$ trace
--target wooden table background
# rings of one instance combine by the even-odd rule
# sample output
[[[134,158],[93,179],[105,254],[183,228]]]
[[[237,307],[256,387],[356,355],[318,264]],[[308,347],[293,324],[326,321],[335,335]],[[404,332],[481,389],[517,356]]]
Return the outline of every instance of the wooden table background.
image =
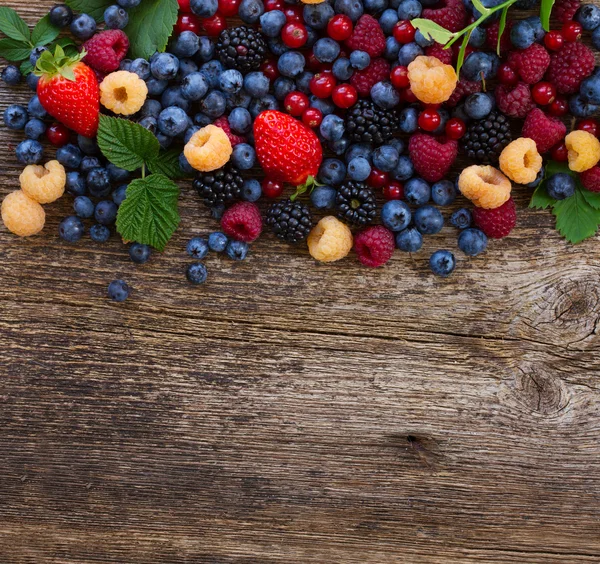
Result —
[[[437,248],[456,248],[454,228],[426,240],[424,251],[411,257],[398,252],[388,267],[372,271],[351,260],[318,267],[306,252],[290,249],[267,235],[254,245],[248,261],[237,263],[212,255],[207,261],[211,279],[204,287],[192,287],[185,281],[185,241],[218,228],[187,184],[183,190],[181,228],[164,255],[155,254],[148,265],[134,266],[116,236],[107,245],[95,245],[87,236],[75,246],[57,238],[58,221],[70,212],[71,196],[47,207],[48,222],[42,235],[22,241],[0,229],[0,562],[7,563],[309,563],[600,562],[600,341],[600,248],[597,237],[573,248],[556,235],[550,213],[525,210],[529,195],[518,189],[519,225],[510,237],[492,242],[486,255],[469,260],[457,250],[458,270],[448,281],[431,276],[426,259]],[[0,197],[17,188],[20,169],[13,154],[21,134],[0,129]],[[127,304],[113,304],[105,298],[107,283],[120,276],[135,288]],[[47,0],[32,4],[10,1],[31,24],[53,4]],[[27,102],[29,91],[0,89],[0,110],[17,101]]]

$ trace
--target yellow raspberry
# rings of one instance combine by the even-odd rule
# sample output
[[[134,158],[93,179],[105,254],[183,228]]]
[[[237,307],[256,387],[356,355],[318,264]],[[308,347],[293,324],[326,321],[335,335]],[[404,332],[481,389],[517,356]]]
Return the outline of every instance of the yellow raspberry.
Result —
[[[17,190],[7,195],[2,202],[1,211],[1,217],[7,229],[18,236],[25,237],[31,236],[37,234],[43,229],[45,222],[45,214],[44,210],[40,204],[31,198],[21,190]]]
[[[464,169],[459,177],[458,184],[459,189],[464,196],[469,199],[478,207],[488,209],[494,209],[499,207],[505,203],[510,197],[512,186],[510,181],[502,172],[491,166],[473,165]]]
[[[410,87],[414,95],[421,101],[428,104],[438,104],[448,100],[456,87],[458,81],[456,73],[452,66],[443,63],[435,57],[427,56],[417,56],[408,66],[408,76],[410,83]]]
[[[190,165],[195,169],[202,172],[209,172],[220,168],[228,162],[232,153],[232,147],[231,142],[222,128],[212,125],[208,125],[195,133],[184,148],[184,154]]]
[[[565,143],[568,150],[568,164],[570,169],[576,172],[583,172],[592,168],[600,161],[600,141],[592,134],[586,131],[576,130],[568,134],[565,138]]]
[[[320,220],[318,224],[313,228],[308,237],[308,248],[312,257],[321,262],[333,262],[345,258],[349,253],[353,245],[353,236],[348,226],[332,216],[327,216]]]
[[[141,109],[145,102],[148,95],[148,89],[146,84],[137,74],[126,71],[118,71],[110,74],[105,77],[100,86],[101,101],[102,105],[116,114],[128,116],[136,113]]]
[[[66,179],[66,171],[62,164],[55,160],[48,162],[45,166],[37,165],[30,165],[25,168],[20,176],[21,189],[31,198],[41,204],[47,204],[55,201],[63,195],[65,189]]]
[[[500,155],[499,160],[500,168],[505,175],[513,181],[519,184],[527,184],[535,180],[543,164],[543,160],[537,149],[536,142],[529,138],[523,137],[513,141],[505,147]]]

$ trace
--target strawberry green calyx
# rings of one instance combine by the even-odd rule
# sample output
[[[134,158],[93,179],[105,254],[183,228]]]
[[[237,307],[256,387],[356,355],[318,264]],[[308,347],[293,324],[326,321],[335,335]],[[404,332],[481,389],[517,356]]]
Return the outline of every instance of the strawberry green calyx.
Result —
[[[315,188],[320,186],[324,186],[323,184],[318,182],[313,176],[308,176],[307,180],[302,184],[296,187],[296,192],[289,198],[293,203],[299,196],[308,192],[310,194]]]
[[[72,56],[67,56],[61,46],[57,44],[54,54],[49,51],[45,51],[38,60],[33,74],[40,77],[44,76],[48,78],[59,75],[70,81],[74,82],[76,78],[73,70],[73,66],[82,61],[86,54],[85,50]]]

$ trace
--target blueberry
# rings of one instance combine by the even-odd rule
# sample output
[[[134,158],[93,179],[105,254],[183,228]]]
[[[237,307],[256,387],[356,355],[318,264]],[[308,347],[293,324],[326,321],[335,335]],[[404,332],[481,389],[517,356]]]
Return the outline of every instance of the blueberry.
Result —
[[[212,218],[217,220],[220,221],[223,215],[225,210],[225,206],[223,205],[216,205],[218,206],[213,206],[210,210]]]
[[[201,113],[199,113],[194,116],[194,124],[199,125],[197,126],[204,127],[212,123],[212,119],[205,114]]]
[[[580,89],[580,95],[583,100],[587,102],[595,105],[600,104],[600,74],[595,74],[585,79],[581,84]]]
[[[113,223],[116,219],[118,208],[114,202],[110,200],[104,200],[99,202],[96,206],[94,214],[95,220],[99,223],[105,225],[109,225]]]
[[[214,252],[220,253],[225,251],[229,241],[228,237],[224,234],[220,232],[214,232],[209,235],[208,242],[209,249]]]
[[[93,241],[99,243],[103,243],[107,241],[110,237],[110,228],[100,224],[96,224],[91,227],[89,231],[90,237]]]
[[[333,64],[332,68],[332,72],[335,78],[341,81],[347,81],[353,76],[354,70],[351,64],[350,59],[342,57],[336,60]]]
[[[160,53],[152,58],[150,65],[151,65],[151,73],[153,77],[159,80],[171,80],[175,78],[179,69],[179,60],[175,55],[168,53]]]
[[[151,254],[151,250],[150,246],[144,244],[134,243],[130,247],[128,252],[131,260],[137,264],[143,264],[147,262],[150,258]]]
[[[175,106],[167,108],[160,113],[158,120],[158,128],[161,133],[170,137],[175,137],[183,134],[188,126],[188,116],[184,110]]]
[[[412,253],[418,252],[422,248],[423,240],[423,236],[415,227],[410,227],[396,234],[395,240],[397,247],[402,251]]]
[[[224,114],[226,107],[226,98],[220,91],[212,91],[200,102],[200,110],[213,119],[216,119]]]
[[[336,108],[332,101],[324,99],[317,98],[316,96],[310,96],[310,106],[319,110],[325,116],[330,114],[334,112]]]
[[[129,179],[130,175],[129,171],[118,167],[111,163],[108,163],[106,167],[109,177],[109,178],[112,183],[121,183],[126,181]]]
[[[182,58],[180,62],[178,74],[176,80],[180,83],[185,77],[194,72],[198,72],[198,66],[192,59],[188,58]]]
[[[233,94],[238,92],[242,89],[244,82],[244,78],[242,74],[238,71],[234,69],[228,69],[221,74],[219,83],[221,90],[226,93]]]
[[[41,119],[43,119],[48,116],[46,111],[41,104],[39,99],[37,95],[34,95],[30,100],[28,104],[28,112],[31,117],[35,117]]]
[[[595,104],[589,103],[579,94],[575,94],[569,98],[569,108],[571,113],[576,117],[588,117],[600,110],[600,106]]]
[[[226,107],[228,111],[232,111],[233,109],[238,108],[248,109],[252,100],[252,96],[243,90],[235,94],[231,95],[226,95]]]
[[[465,112],[470,119],[481,119],[490,114],[494,104],[492,98],[487,93],[479,92],[470,95],[465,99],[464,108]]]
[[[344,120],[338,116],[333,114],[331,114],[324,117],[320,127],[320,133],[327,141],[336,141],[342,138],[345,130]]]
[[[453,213],[450,220],[451,224],[455,227],[459,229],[465,229],[471,226],[472,222],[472,215],[470,211],[465,208],[461,208]]]
[[[296,86],[294,80],[290,78],[284,77],[278,77],[274,82],[273,89],[275,97],[282,102],[287,96],[287,95],[296,90]]]
[[[458,238],[458,246],[462,252],[469,256],[477,256],[486,250],[488,241],[487,237],[480,229],[468,228],[461,231]]]
[[[347,163],[357,157],[364,157],[371,165],[372,161],[373,146],[367,143],[357,143],[350,146],[347,151],[345,157]]]
[[[305,64],[305,57],[300,52],[294,51],[288,51],[279,57],[277,64],[278,69],[281,75],[292,78],[297,76],[304,70]]]
[[[157,134],[156,132],[156,137],[159,142],[160,148],[164,150],[168,149],[171,146],[173,142],[173,137],[171,137],[160,132],[158,132]]]
[[[245,91],[252,96],[260,98],[268,94],[270,85],[269,79],[261,72],[255,71],[247,74],[243,79],[243,86]]]
[[[256,153],[253,147],[246,143],[239,143],[233,149],[231,159],[233,166],[243,171],[249,170],[256,164]]]
[[[330,209],[335,206],[335,202],[337,191],[333,187],[327,186],[318,186],[312,190],[310,197],[312,205],[317,209]]]
[[[409,179],[413,176],[414,172],[414,167],[409,157],[402,154],[399,158],[397,165],[391,174],[394,180],[398,181],[403,182]]]
[[[349,163],[347,169],[348,175],[351,179],[355,181],[362,182],[366,180],[369,176],[371,172],[371,167],[368,160],[363,157],[358,156],[352,159]]]
[[[248,251],[248,244],[244,242],[232,240],[227,245],[226,250],[227,256],[233,260],[241,261],[245,259],[247,255]]]
[[[255,118],[261,113],[268,110],[277,110],[279,107],[277,100],[273,95],[267,95],[261,98],[253,99],[248,109],[252,117]]]
[[[185,58],[192,57],[199,51],[199,37],[192,31],[183,31],[176,39],[171,49],[172,53],[179,58]]]
[[[139,120],[138,124],[153,133],[156,134],[157,128],[157,118],[149,116]]]
[[[18,67],[14,65],[7,65],[2,72],[1,77],[2,81],[6,83],[7,85],[12,86],[18,85],[20,83],[22,75]]]
[[[32,49],[31,53],[29,57],[29,62],[31,66],[35,68],[38,60],[44,52],[48,51],[48,49],[47,48],[43,46],[39,46]]]
[[[377,82],[371,89],[371,97],[374,102],[383,109],[388,110],[397,106],[400,101],[400,97],[398,91],[392,86],[390,82]]]
[[[386,38],[386,44],[385,49],[383,55],[386,59],[390,61],[394,61],[398,59],[401,47],[401,45],[394,37],[390,35],[390,36]]]
[[[29,120],[25,126],[25,134],[29,139],[33,139],[37,140],[45,133],[46,129],[46,125],[43,121],[38,118],[34,118]]]
[[[97,26],[95,20],[90,16],[86,14],[81,14],[75,17],[74,17],[70,25],[70,31],[76,38],[84,41],[91,38],[96,32]]]
[[[201,128],[197,125],[193,125],[189,127],[188,127],[184,135],[184,144],[186,144],[190,141],[194,134],[200,130]]]
[[[336,186],[342,184],[346,176],[346,167],[343,162],[338,159],[328,158],[323,161],[318,172],[318,177],[321,182],[328,185]]]
[[[86,196],[79,196],[74,199],[73,206],[74,211],[77,216],[83,219],[89,218],[93,216],[95,207],[94,204],[90,198]]]
[[[341,14],[347,15],[351,19],[353,23],[356,23],[358,19],[362,16],[364,12],[363,3],[359,0],[335,0],[334,7],[336,13]]]
[[[130,291],[130,287],[122,280],[114,280],[109,284],[108,289],[108,296],[112,301],[119,302],[124,302],[129,297]]]
[[[261,16],[265,10],[262,0],[242,0],[239,6],[238,13],[239,18],[245,23],[250,24],[255,24],[259,22]],[[203,2],[206,0],[201,0],[199,1]]]
[[[400,65],[404,66],[408,66],[416,57],[424,54],[423,50],[416,42],[413,42],[402,45],[398,54],[398,61]]]
[[[427,38],[420,30],[417,30],[415,34],[415,41],[420,47],[425,48],[430,46],[434,44],[434,40],[432,39]]]
[[[206,95],[209,89],[209,85],[204,74],[200,72],[195,72],[186,76],[181,83],[181,94],[186,100],[193,101],[198,101]]]
[[[28,87],[34,92],[36,92],[40,77],[39,77],[32,73],[30,73],[26,78],[26,82]]]
[[[413,205],[421,206],[425,204],[430,200],[431,194],[431,187],[426,181],[420,178],[412,178],[407,181],[404,187],[404,194],[407,202]]]
[[[385,9],[379,18],[379,24],[383,31],[386,36],[391,36],[393,29],[395,25],[399,20],[399,18],[396,10],[390,9]]]
[[[359,70],[363,70],[368,67],[371,61],[370,55],[367,52],[359,50],[351,52],[349,60],[353,68]]]
[[[486,29],[482,27],[476,27],[471,33],[469,41],[469,45],[476,48],[480,48],[484,46],[487,36]]]
[[[102,167],[100,161],[97,157],[87,156],[81,160],[80,167],[81,172],[85,173],[89,173],[89,172],[94,169]]]
[[[148,90],[148,94],[151,96],[159,96],[165,91],[168,86],[168,80],[160,80],[153,77],[146,81],[147,86]]]
[[[121,185],[114,190],[112,194],[112,198],[114,203],[118,206],[120,206],[126,198],[126,193],[128,186],[129,185],[123,184],[125,185]]]
[[[597,50],[600,50],[600,27],[599,25],[592,33],[591,39],[593,47]]]
[[[27,165],[38,164],[43,160],[43,147],[37,140],[27,139],[17,146],[15,151],[17,159],[20,163]]]
[[[132,63],[131,59],[124,59],[120,62],[119,66],[119,70],[124,71],[130,72]]]
[[[82,152],[86,155],[91,156],[100,154],[100,150],[95,138],[91,138],[78,135],[78,145]]]
[[[413,217],[416,228],[423,234],[435,234],[440,232],[444,223],[443,217],[440,211],[432,205],[425,205],[418,208],[414,213]]]
[[[198,285],[205,283],[207,279],[208,275],[207,269],[205,265],[201,263],[193,263],[187,268],[186,275],[188,281],[193,284]]]
[[[395,169],[399,162],[399,155],[397,150],[392,145],[382,145],[373,151],[373,163],[376,169],[386,172],[390,172]]]
[[[492,60],[487,53],[478,51],[472,53],[467,56],[461,69],[461,75],[464,75],[464,78],[471,81],[480,81],[483,79],[491,79],[493,72],[493,67]]]
[[[333,63],[340,53],[340,46],[338,42],[330,38],[325,37],[317,40],[313,47],[313,54],[318,61],[324,63]],[[356,51],[352,53],[351,58],[352,61],[352,56]]]
[[[148,99],[141,108],[140,113],[140,117],[151,117],[158,118],[162,109],[162,105],[158,100]]]
[[[180,153],[179,158],[178,156],[179,168],[184,175],[189,176],[193,175],[197,171],[191,166],[184,153]]]
[[[510,30],[510,38],[513,45],[519,49],[525,49],[532,45],[535,41],[535,30],[531,23],[526,20],[517,20]]]
[[[67,172],[66,177],[66,191],[75,196],[84,195],[87,191],[87,186],[86,181],[83,175],[80,172],[75,171],[71,172]]]
[[[84,225],[80,218],[76,216],[69,216],[62,221],[59,226],[59,236],[64,240],[68,242],[76,242],[80,240],[85,231]]]
[[[543,179],[545,175],[545,169],[543,166],[538,173],[535,180],[529,183],[523,185],[524,187],[532,189],[536,188],[541,182]]]
[[[205,258],[208,254],[209,250],[208,244],[204,238],[200,237],[193,237],[188,243],[186,247],[186,251],[189,256],[196,259],[201,260]]]
[[[237,134],[242,135],[246,133],[251,130],[252,124],[252,119],[250,113],[245,108],[237,107],[232,111],[228,117],[229,124],[232,131]]]
[[[417,0],[402,0],[399,5],[397,9],[397,15],[400,20],[409,20],[420,17],[422,11],[422,7],[421,3]]]
[[[339,156],[343,155],[346,151],[350,143],[349,139],[343,137],[335,141],[329,141],[328,144],[329,149],[336,155]]]
[[[86,180],[88,189],[91,195],[98,198],[107,196],[112,191],[107,169],[100,167],[92,169],[87,175],[87,179]]]
[[[431,189],[433,202],[440,206],[448,206],[455,201],[457,194],[455,184],[448,180],[442,180],[433,184]]]
[[[127,11],[121,7],[117,5],[111,5],[105,10],[104,15],[104,19],[107,29],[117,29],[121,30],[125,28],[129,21],[129,17]]]
[[[117,3],[122,7],[126,9],[129,9],[134,8],[140,5],[142,1],[143,0],[117,0]]]
[[[246,179],[242,186],[241,194],[241,198],[245,201],[251,202],[255,202],[260,199],[262,193],[262,189],[261,185],[259,181],[255,179]]]
[[[325,29],[329,21],[335,14],[333,7],[327,2],[324,2],[315,4],[305,5],[303,9],[303,19],[306,24],[317,30],[321,30]]]
[[[8,129],[15,130],[23,130],[29,119],[27,109],[19,105],[11,105],[6,108],[3,115],[4,124]]]
[[[73,13],[71,8],[65,4],[58,4],[51,9],[49,13],[49,17],[50,23],[54,26],[59,28],[63,28],[69,25],[73,18]]]
[[[418,126],[418,117],[419,113],[417,109],[413,107],[409,107],[402,110],[400,114],[399,121],[399,126],[400,130],[404,133],[413,133],[417,130]]]
[[[546,189],[549,196],[556,200],[562,200],[572,196],[575,192],[576,184],[575,179],[570,174],[564,173],[557,173],[550,176],[546,181]]]
[[[407,204],[404,202],[397,200],[389,200],[383,206],[381,212],[381,219],[384,226],[394,232],[402,231],[408,227],[412,219],[412,214]]]
[[[215,46],[208,36],[201,36],[199,39],[199,49],[195,57],[196,61],[199,63],[205,63],[209,61],[213,58],[215,50]]]
[[[430,260],[430,268],[435,275],[442,277],[447,277],[455,270],[456,264],[454,255],[450,251],[444,250],[438,250],[431,255]]]
[[[287,20],[285,14],[280,10],[273,10],[263,14],[260,18],[261,29],[264,35],[271,38],[279,37],[281,31]]]
[[[364,9],[371,14],[375,14],[385,9],[388,5],[388,0],[364,0]]]
[[[268,38],[267,42],[271,53],[277,57],[279,57],[290,50],[290,48],[286,46],[283,42],[281,38]]]
[[[176,107],[181,108],[185,113],[189,112],[191,105],[190,100],[186,99],[183,95],[181,87],[173,85],[168,87],[163,93],[161,97],[161,104],[163,108]]]
[[[535,42],[542,43],[546,33],[543,27],[540,16],[531,16],[526,18],[523,21],[527,22],[531,26],[534,31]]]
[[[387,145],[393,147],[400,156],[404,151],[405,147],[405,143],[402,139],[396,138],[391,138],[387,143]]]

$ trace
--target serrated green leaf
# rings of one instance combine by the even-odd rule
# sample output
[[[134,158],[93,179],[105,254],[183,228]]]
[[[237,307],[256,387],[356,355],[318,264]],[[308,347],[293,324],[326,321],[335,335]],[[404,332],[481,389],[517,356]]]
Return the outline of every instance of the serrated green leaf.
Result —
[[[30,43],[30,33],[27,25],[17,13],[14,9],[0,5],[0,31],[10,38],[16,41],[24,42],[28,44]]]
[[[139,124],[123,119],[101,115],[97,139],[99,147],[106,158],[115,165],[129,171],[134,171],[142,167],[145,163],[157,158],[160,148],[159,142],[153,134]]]
[[[582,187],[580,187],[581,193],[586,202],[592,207],[597,210],[600,210],[600,193],[592,192]]]
[[[541,22],[543,27],[546,32],[550,31],[550,18],[552,10],[555,0],[542,0],[540,10],[540,16]]]
[[[149,245],[162,252],[179,225],[178,203],[179,189],[177,185],[166,177],[159,174],[154,174],[143,179],[136,179],[129,184],[126,193],[126,198],[120,206],[117,218],[117,229],[123,239]]]
[[[23,76],[27,76],[28,75],[33,71],[33,67],[30,62],[27,60],[20,65],[20,70]]]
[[[445,45],[454,35],[453,33],[436,23],[430,20],[422,18],[417,18],[410,21],[415,29],[418,29],[427,39],[431,39],[443,45]]]
[[[553,206],[557,202],[548,195],[545,187],[545,183],[541,182],[536,188],[532,196],[529,206],[529,208],[536,209],[546,209]]]
[[[129,23],[125,29],[130,41],[130,59],[143,58],[148,59],[157,51],[161,52],[165,50],[178,16],[178,0],[144,0],[141,4],[129,10]]]
[[[19,62],[30,58],[29,57],[31,52],[30,46],[26,43],[12,39],[0,39],[0,56],[11,62]]]
[[[501,46],[502,36],[506,27],[507,16],[508,12],[509,6],[505,6],[502,11],[500,18],[498,31],[497,48],[497,53],[499,57],[501,53]]]
[[[171,150],[161,152],[157,158],[147,161],[148,169],[154,174],[162,174],[172,179],[178,179],[183,177],[179,164],[179,156],[182,152],[177,149],[169,149]]]
[[[110,0],[66,0],[66,4],[70,6],[75,12],[88,14],[98,22],[104,21],[104,11],[111,5],[115,3],[114,1]]]
[[[556,227],[560,234],[572,244],[576,244],[592,236],[597,232],[600,221],[600,210],[595,209],[589,205],[583,195],[581,190],[577,188],[573,196],[554,203],[553,212],[556,218]]]
[[[44,46],[50,43],[56,39],[61,30],[50,23],[49,15],[47,15],[39,20],[32,33],[31,40],[34,46]]]

